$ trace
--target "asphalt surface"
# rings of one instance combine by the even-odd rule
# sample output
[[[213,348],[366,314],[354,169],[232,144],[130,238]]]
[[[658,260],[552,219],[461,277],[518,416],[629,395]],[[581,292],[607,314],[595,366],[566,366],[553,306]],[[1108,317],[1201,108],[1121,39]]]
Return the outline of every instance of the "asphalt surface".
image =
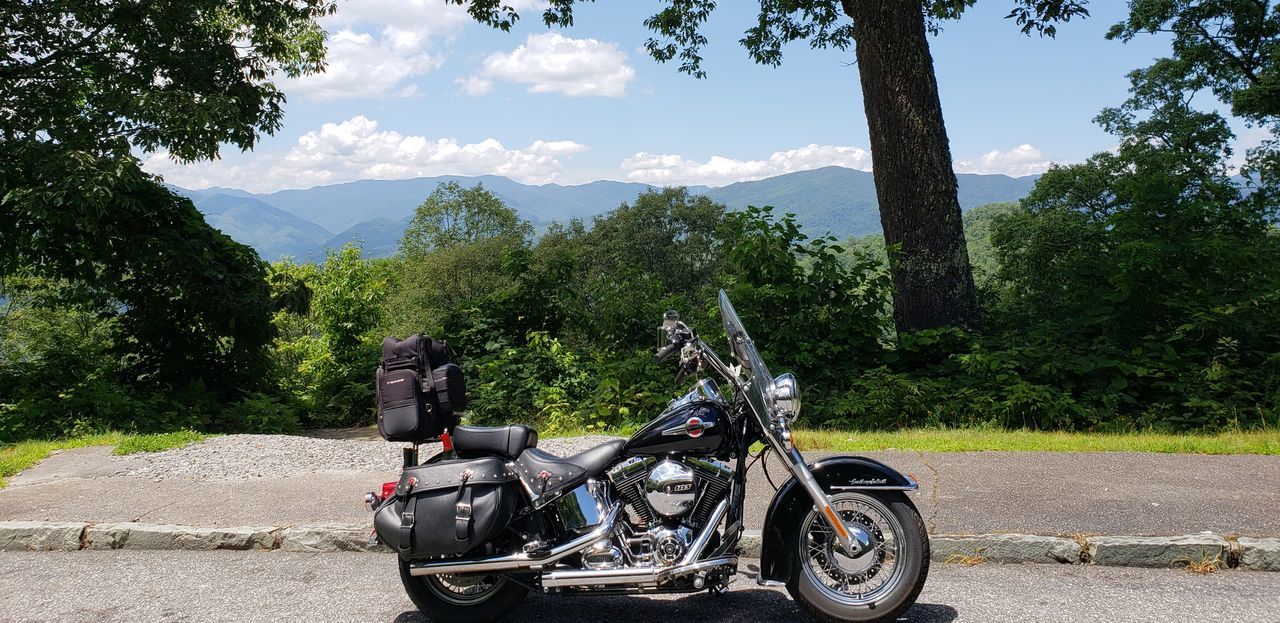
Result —
[[[974,453],[928,453],[888,451],[867,454],[917,478],[922,489],[912,496],[932,533],[988,533],[997,532],[1153,535],[1191,534],[1201,532],[1280,537],[1280,456],[1219,456],[1119,453],[980,452]],[[36,467],[14,477],[0,493],[0,520],[33,520],[102,522],[135,521],[205,526],[284,525],[331,522],[362,523],[370,519],[361,504],[363,493],[399,475],[395,472],[329,471],[320,463],[310,475],[238,481],[149,480],[115,475],[135,457],[112,457],[107,448],[85,448],[56,454]],[[748,529],[759,529],[773,491],[759,464],[750,471],[746,522]],[[769,464],[775,482],[780,485],[786,470],[775,456]]]
[[[0,553],[0,622],[89,621],[379,622],[416,623],[424,620],[403,593],[393,556],[365,554],[290,554],[282,552],[82,552]],[[1201,576],[1178,570],[1085,567],[1062,565],[982,565],[974,567],[935,564],[920,599],[903,620],[919,623],[965,623],[1101,621],[1116,623],[1147,622],[1280,622],[1280,573],[1229,571]],[[531,595],[513,615],[511,620],[560,623],[669,620],[691,622],[777,623],[808,620],[783,590],[757,587],[749,575],[755,561],[745,561],[727,596],[700,594],[656,597],[564,597]]]

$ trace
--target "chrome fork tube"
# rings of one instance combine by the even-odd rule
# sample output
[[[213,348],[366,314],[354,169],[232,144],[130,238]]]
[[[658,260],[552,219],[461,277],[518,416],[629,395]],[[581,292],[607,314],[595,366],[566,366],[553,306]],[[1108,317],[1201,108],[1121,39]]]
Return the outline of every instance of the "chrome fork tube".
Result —
[[[784,460],[789,470],[812,499],[815,511],[825,519],[839,538],[839,543],[845,554],[853,558],[860,557],[874,548],[873,537],[859,526],[846,523],[833,508],[829,498],[808,468],[802,456],[790,443],[790,433],[785,423],[777,422],[765,435],[771,446]],[[784,438],[788,443],[783,443]]]

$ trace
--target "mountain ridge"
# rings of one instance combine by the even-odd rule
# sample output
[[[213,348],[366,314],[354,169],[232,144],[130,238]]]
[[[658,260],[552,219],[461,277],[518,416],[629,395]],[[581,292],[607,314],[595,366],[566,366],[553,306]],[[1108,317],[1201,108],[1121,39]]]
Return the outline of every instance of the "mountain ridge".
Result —
[[[641,183],[600,180],[577,185],[546,184],[527,185],[496,175],[470,176],[447,175],[399,180],[359,180],[310,188],[261,193],[218,187],[196,190],[172,188],[191,198],[213,226],[258,250],[265,259],[274,260],[286,254],[303,261],[323,259],[325,250],[356,240],[363,241],[366,252],[373,257],[393,254],[403,231],[417,206],[441,183],[454,182],[464,185],[482,184],[539,229],[557,221],[579,218],[588,221],[633,200],[641,193],[659,186]],[[868,172],[833,166],[729,184],[721,187],[689,186],[690,193],[705,195],[732,210],[771,205],[781,213],[791,212],[812,236],[829,232],[841,238],[881,231],[873,175]],[[1029,192],[1038,176],[1014,178],[1004,175],[957,174],[960,204],[963,211],[984,204],[1021,199]]]

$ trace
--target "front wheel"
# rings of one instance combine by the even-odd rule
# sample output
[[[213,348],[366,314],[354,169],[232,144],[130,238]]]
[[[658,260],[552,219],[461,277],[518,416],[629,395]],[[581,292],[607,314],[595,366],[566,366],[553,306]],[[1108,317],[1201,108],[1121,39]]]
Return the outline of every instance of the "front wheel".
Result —
[[[400,573],[402,582],[410,599],[430,621],[441,623],[485,623],[499,620],[505,617],[520,604],[528,592],[525,587],[503,576],[487,575],[444,575],[412,576],[407,562],[400,560]]]
[[[858,558],[847,557],[837,546],[837,538],[828,522],[815,510],[811,510],[802,521],[797,541],[796,563],[787,585],[789,593],[810,615],[821,621],[850,621],[867,622],[890,621],[897,619],[914,603],[925,583],[929,562],[929,545],[927,532],[916,508],[903,494],[896,492],[850,492],[830,496],[832,506],[847,524],[857,524],[872,536],[874,548]]]

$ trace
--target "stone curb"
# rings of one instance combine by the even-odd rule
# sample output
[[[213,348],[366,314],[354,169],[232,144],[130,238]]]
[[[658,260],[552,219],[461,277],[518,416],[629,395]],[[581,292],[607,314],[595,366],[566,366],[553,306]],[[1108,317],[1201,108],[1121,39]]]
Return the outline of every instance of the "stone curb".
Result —
[[[278,548],[277,537],[280,529],[271,527],[244,527],[212,528],[134,523],[104,523],[88,525],[85,530],[83,540],[83,549],[176,550],[269,550]]]
[[[1082,547],[1080,542],[1068,538],[1015,534],[965,536],[947,535],[935,535],[930,537],[931,560],[945,562],[962,560],[1004,563],[1049,563],[1070,564],[1082,562]]]
[[[1240,538],[1233,540],[1207,533],[1172,537],[1102,536],[1070,538],[1021,534],[931,535],[931,557],[934,561],[973,564],[982,562],[1082,564],[1168,568],[1220,560],[1220,566],[1259,571],[1280,571],[1280,538]],[[299,526],[214,528],[136,523],[102,523],[12,521],[0,523],[0,551],[75,551],[83,549],[170,550],[276,550],[311,553],[348,552],[390,552],[389,547],[368,544],[369,526],[331,523]],[[747,557],[759,557],[762,544],[759,530],[745,531],[740,543]]]
[[[1183,566],[1193,562],[1208,563],[1218,560],[1223,568],[1227,566],[1231,549],[1229,542],[1223,537],[1209,534],[1172,537],[1100,536],[1088,538],[1088,553],[1092,564],[1115,566],[1162,567]]]
[[[1280,571],[1280,538],[1257,538],[1241,537],[1236,540],[1240,548],[1239,563],[1239,568],[1260,571]]]

